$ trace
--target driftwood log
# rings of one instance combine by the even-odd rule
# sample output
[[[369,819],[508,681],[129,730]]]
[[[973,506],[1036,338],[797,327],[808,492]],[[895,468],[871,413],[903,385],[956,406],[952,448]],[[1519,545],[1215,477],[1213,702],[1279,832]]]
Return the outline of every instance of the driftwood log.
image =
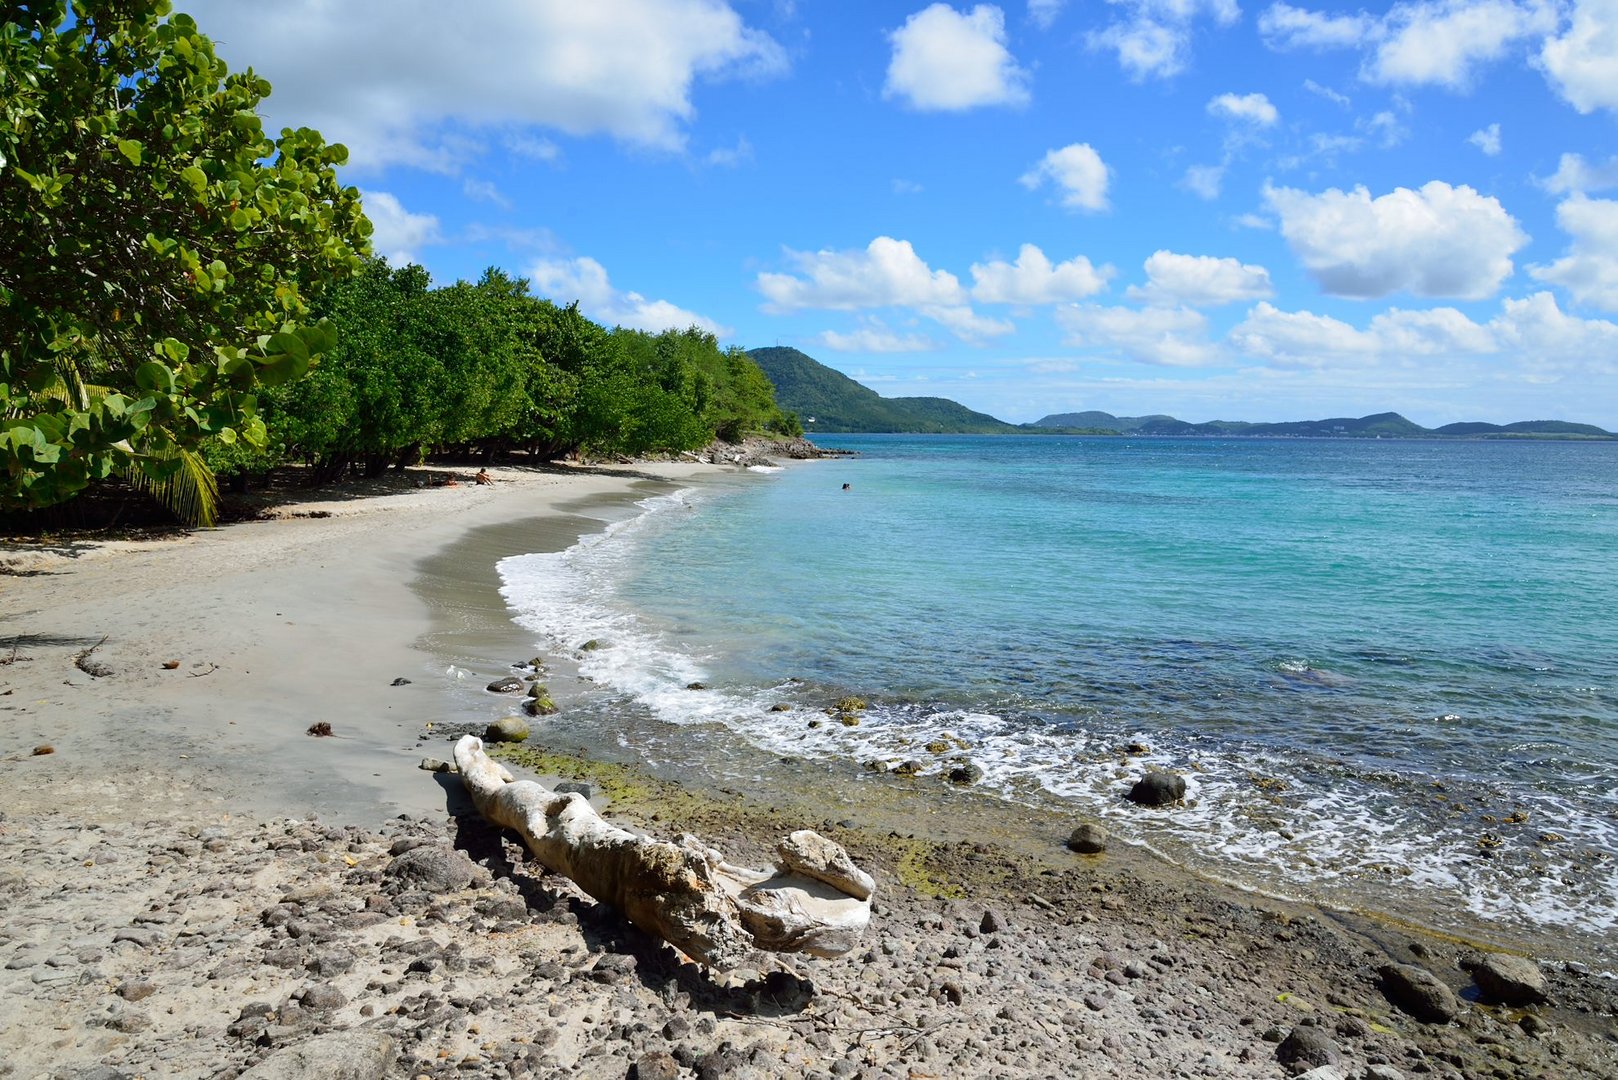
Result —
[[[568,877],[593,898],[619,909],[635,926],[672,944],[696,960],[722,971],[738,965],[755,949],[835,958],[856,946],[869,920],[874,884],[839,845],[808,829],[793,833],[777,845],[778,866],[769,872],[730,865],[719,852],[686,834],[673,843],[639,835],[605,821],[578,793],[556,793],[533,781],[515,781],[509,771],[486,754],[478,737],[467,735],[455,746],[454,761],[475,806],[489,822],[518,831],[533,856],[550,870]]]

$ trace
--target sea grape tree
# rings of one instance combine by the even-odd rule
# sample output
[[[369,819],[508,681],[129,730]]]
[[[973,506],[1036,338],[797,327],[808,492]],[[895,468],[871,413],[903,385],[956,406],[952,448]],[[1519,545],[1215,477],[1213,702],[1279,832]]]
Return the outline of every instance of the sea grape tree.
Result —
[[[271,87],[250,70],[232,75],[190,16],[170,13],[166,0],[51,0],[6,3],[0,31],[0,231],[7,249],[0,257],[0,509],[58,503],[117,469],[161,483],[200,461],[192,451],[207,440],[259,442],[265,430],[256,410],[258,390],[302,376],[332,342],[331,326],[309,318],[309,299],[322,284],[356,272],[370,232],[356,190],[337,181],[347,150],[302,127],[267,137],[256,109]]]

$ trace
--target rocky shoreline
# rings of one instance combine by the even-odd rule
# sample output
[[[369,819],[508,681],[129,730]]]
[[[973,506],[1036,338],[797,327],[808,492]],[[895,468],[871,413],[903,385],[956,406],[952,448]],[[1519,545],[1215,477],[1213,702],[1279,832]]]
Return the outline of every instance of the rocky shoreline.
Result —
[[[1112,1076],[1122,1077],[1618,1077],[1611,983],[1576,969],[1480,958],[1458,943],[1406,935],[1400,949],[1316,913],[1254,903],[1199,883],[1151,881],[1098,855],[1041,863],[969,841],[918,849],[902,836],[834,828],[833,833],[878,878],[877,909],[864,946],[835,962],[771,956],[724,977],[703,971],[531,861],[519,845],[453,798],[449,818],[400,818],[379,829],[297,820],[90,824],[59,814],[8,815],[1,824],[0,1045],[7,1048],[0,1076],[61,1078],[366,1076],[803,1077]],[[624,768],[549,755],[537,762],[614,795],[613,818],[663,834],[690,829],[742,860],[766,861],[761,841],[801,822],[759,804],[703,798]],[[1540,984],[1545,1003],[1485,1003],[1512,980]],[[1462,965],[1502,973],[1507,982],[1470,981]]]
[[[517,842],[476,817],[453,774],[419,771],[421,756],[447,756],[458,725],[444,722],[443,656],[500,656],[511,635],[487,579],[505,536],[469,541],[474,524],[520,530],[524,544],[570,544],[594,499],[632,499],[649,476],[593,481],[498,472],[499,489],[412,492],[383,507],[328,502],[330,517],[287,519],[126,550],[33,552],[5,588],[0,815],[0,1077],[99,1080],[168,1077],[1045,1077],[1618,1077],[1615,984],[1574,964],[1484,958],[1479,946],[1388,922],[1250,896],[1116,847],[1082,855],[1062,845],[1071,828],[955,786],[877,777],[854,806],[831,766],[783,760],[748,791],[702,789],[595,751],[558,746],[566,725],[537,724],[529,742],[502,752],[515,769],[588,787],[616,822],[663,837],[691,831],[742,864],[766,865],[775,838],[809,825],[843,845],[878,881],[871,927],[861,948],[833,962],[771,957],[725,976],[706,973],[529,860]],[[427,619],[402,584],[436,542],[463,545],[438,557]],[[93,645],[99,675],[78,662]],[[324,718],[333,738],[304,734]]]

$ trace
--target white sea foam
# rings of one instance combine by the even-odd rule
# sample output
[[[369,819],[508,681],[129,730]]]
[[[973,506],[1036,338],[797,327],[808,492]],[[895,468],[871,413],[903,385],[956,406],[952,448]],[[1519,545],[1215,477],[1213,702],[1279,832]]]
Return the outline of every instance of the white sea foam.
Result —
[[[799,685],[687,687],[711,681],[721,658],[703,655],[687,633],[660,624],[621,601],[615,586],[632,567],[642,534],[677,523],[671,512],[699,507],[705,494],[685,490],[641,502],[642,514],[589,536],[565,552],[517,556],[500,562],[501,591],[517,622],[552,649],[578,654],[580,673],[672,726],[719,725],[771,753],[884,762],[920,761],[927,772],[943,772],[965,756],[984,771],[979,787],[1013,800],[1061,804],[1107,820],[1124,840],[1198,859],[1214,856],[1260,891],[1302,894],[1341,902],[1369,891],[1391,897],[1444,895],[1478,918],[1603,933],[1618,929],[1618,865],[1585,866],[1578,886],[1561,881],[1581,851],[1618,851],[1618,821],[1581,814],[1551,794],[1515,791],[1511,798],[1528,808],[1534,832],[1553,827],[1565,839],[1536,851],[1537,875],[1526,878],[1521,863],[1480,858],[1475,816],[1448,819],[1429,802],[1350,772],[1311,773],[1307,761],[1263,759],[1255,749],[1188,744],[1171,732],[1110,732],[1052,728],[983,711],[874,704],[856,728],[828,720],[811,729],[802,710],[770,713],[773,702],[803,704]],[[1130,781],[1151,765],[1185,770],[1187,806],[1146,814],[1120,798]],[[1253,783],[1256,775],[1289,779],[1292,788],[1276,793]],[[1308,661],[1289,658],[1276,666],[1288,675],[1312,672]],[[1120,748],[1127,741],[1146,743],[1153,750],[1121,759]],[[925,748],[941,740],[948,745],[942,752]],[[577,652],[591,639],[600,647]]]

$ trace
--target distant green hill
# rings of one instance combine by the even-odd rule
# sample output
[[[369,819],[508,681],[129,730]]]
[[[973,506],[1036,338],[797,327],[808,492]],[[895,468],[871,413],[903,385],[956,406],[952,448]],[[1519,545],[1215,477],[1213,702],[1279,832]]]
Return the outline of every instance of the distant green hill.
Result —
[[[1391,411],[1358,418],[1339,417],[1321,420],[1268,423],[1234,421],[1186,422],[1168,416],[1118,417],[1101,411],[1051,414],[1023,428],[1046,431],[1099,430],[1146,436],[1195,436],[1389,438],[1460,437],[1492,439],[1515,438],[1615,438],[1613,434],[1595,426],[1558,421],[1531,421],[1500,425],[1477,422],[1451,424],[1435,429],[1427,429]]]
[[[1030,424],[1012,425],[944,398],[928,397],[886,398],[793,347],[754,348],[748,354],[775,386],[777,405],[799,415],[807,434],[869,432],[944,434],[1053,434],[1062,433],[1205,437],[1383,438],[1566,439],[1612,439],[1618,436],[1593,425],[1544,420],[1499,425],[1477,422],[1451,424],[1428,430],[1395,412],[1307,421],[1259,423],[1240,421],[1187,422],[1164,414],[1122,417],[1097,410],[1052,414]]]
[[[953,401],[934,397],[886,398],[792,347],[770,347],[751,350],[748,354],[774,384],[777,404],[784,410],[798,413],[807,433],[892,432],[919,433],[1011,433],[1020,429],[986,414],[975,412]]]

